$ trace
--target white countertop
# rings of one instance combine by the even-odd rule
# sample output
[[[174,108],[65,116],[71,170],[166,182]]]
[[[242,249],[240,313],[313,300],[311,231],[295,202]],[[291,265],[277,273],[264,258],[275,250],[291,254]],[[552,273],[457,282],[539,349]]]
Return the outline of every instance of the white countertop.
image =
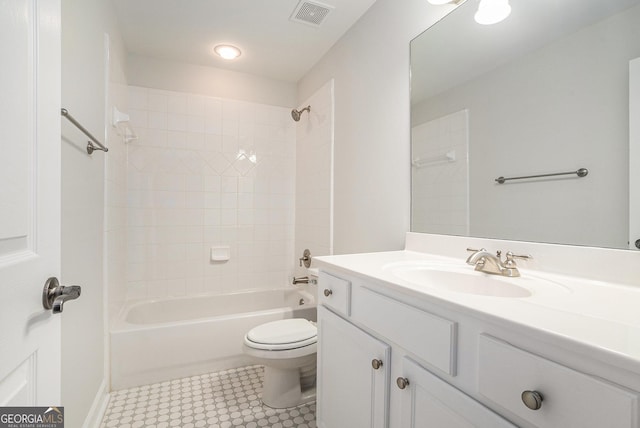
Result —
[[[534,288],[530,297],[497,297],[462,293],[411,282],[401,279],[389,268],[389,264],[418,263],[440,263],[460,269],[468,269],[471,274],[486,275],[480,272],[473,272],[473,266],[466,265],[464,259],[407,250],[399,251],[318,257],[314,258],[321,270],[335,271],[336,269],[382,281],[390,290],[419,297],[430,302],[470,313],[473,316],[526,327],[541,332],[550,341],[555,341],[564,346],[576,347],[584,351],[592,351],[594,357],[640,374],[640,287],[588,279],[575,276],[526,269],[520,264],[521,278],[510,279],[516,283],[521,279],[525,282],[538,279],[558,283],[559,291],[552,293],[537,293]]]

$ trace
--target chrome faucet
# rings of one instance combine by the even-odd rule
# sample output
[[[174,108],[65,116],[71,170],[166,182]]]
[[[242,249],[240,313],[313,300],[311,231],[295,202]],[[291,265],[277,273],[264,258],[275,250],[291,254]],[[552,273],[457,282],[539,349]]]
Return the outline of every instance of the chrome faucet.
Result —
[[[529,260],[533,257],[529,255],[514,255],[511,251],[507,252],[505,261],[503,263],[501,256],[502,252],[498,250],[495,256],[482,247],[480,250],[468,248],[466,250],[474,253],[466,260],[466,264],[474,265],[476,271],[510,277],[519,277],[520,273],[516,264],[515,259]]]

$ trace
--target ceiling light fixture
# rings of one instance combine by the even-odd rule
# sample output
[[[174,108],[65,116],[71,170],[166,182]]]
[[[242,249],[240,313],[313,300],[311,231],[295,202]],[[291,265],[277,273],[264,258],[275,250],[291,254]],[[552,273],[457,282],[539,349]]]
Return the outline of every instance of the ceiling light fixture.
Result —
[[[511,12],[511,7],[508,0],[481,0],[479,5],[478,10],[474,16],[476,22],[483,25],[491,25],[500,22],[508,17]]]
[[[234,46],[230,45],[218,45],[214,47],[214,52],[221,57],[226,60],[233,60],[241,55],[240,49]]]

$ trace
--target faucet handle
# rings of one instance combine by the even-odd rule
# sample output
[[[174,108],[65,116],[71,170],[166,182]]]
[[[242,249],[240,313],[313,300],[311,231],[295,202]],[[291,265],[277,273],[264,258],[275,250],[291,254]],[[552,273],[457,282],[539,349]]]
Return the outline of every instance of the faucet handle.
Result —
[[[506,255],[506,258],[505,265],[515,265],[515,260],[513,259],[528,260],[532,259],[534,258],[530,255],[517,255],[513,253],[509,250]]]
[[[467,248],[466,251],[471,252],[477,252],[486,251],[486,249],[484,248],[477,249],[471,248]]]

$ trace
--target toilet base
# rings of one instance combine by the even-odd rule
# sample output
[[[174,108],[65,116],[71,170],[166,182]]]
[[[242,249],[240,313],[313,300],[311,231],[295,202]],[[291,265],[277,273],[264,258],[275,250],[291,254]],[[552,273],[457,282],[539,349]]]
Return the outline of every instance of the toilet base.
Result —
[[[315,400],[316,396],[316,392],[315,383],[310,387],[304,390],[301,387],[301,369],[297,367],[289,369],[264,366],[264,377],[262,394],[261,399],[263,404],[272,408],[279,409],[295,407]]]

